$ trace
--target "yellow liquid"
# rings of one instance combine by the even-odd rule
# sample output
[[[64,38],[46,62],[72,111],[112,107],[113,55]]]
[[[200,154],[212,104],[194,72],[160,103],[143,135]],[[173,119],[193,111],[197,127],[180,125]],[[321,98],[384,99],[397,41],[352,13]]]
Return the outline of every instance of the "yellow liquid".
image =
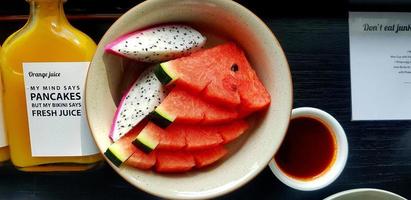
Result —
[[[74,171],[85,170],[90,168],[102,158],[99,154],[88,156],[54,157],[32,157],[25,96],[24,80],[22,72],[22,64],[25,62],[87,62],[91,60],[96,48],[96,44],[86,35],[73,27],[66,20],[61,3],[57,0],[35,0],[30,4],[38,4],[36,5],[31,5],[31,16],[27,24],[21,29],[9,37],[5,42],[3,46],[3,53],[1,59],[2,69],[4,84],[4,105],[5,124],[7,129],[11,160],[16,167],[24,171]]]
[[[9,155],[9,148],[7,147],[3,147],[1,148],[0,149],[0,162],[3,162],[9,160],[10,156]]]
[[[0,162],[3,162],[9,160],[10,156],[9,155],[9,149],[6,145],[6,147],[0,147]],[[0,53],[2,50],[1,45],[0,47]],[[0,90],[2,89],[1,84],[0,82]],[[0,130],[1,131],[6,131],[4,130]],[[4,123],[2,122],[0,122],[0,123]],[[0,134],[2,134],[1,132]]]

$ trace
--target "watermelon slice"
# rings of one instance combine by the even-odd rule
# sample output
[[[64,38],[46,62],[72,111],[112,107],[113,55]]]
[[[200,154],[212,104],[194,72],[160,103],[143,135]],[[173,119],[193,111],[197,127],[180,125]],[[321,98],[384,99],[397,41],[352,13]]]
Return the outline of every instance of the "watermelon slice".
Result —
[[[199,92],[206,99],[215,104],[219,104],[230,107],[238,107],[241,116],[245,116],[255,111],[263,109],[269,106],[271,100],[269,94],[250,65],[243,51],[235,43],[226,43],[213,48],[201,50],[188,56],[162,63],[155,69],[155,73],[158,79],[164,84],[169,84],[174,83],[198,94]]]
[[[201,98],[184,89],[179,87],[174,87],[170,92],[157,108],[150,115],[151,121],[164,128],[168,126],[173,122],[185,124],[218,124],[231,121],[237,118],[238,114],[234,109],[229,109],[220,107],[205,101]]]
[[[185,149],[190,151],[193,150],[200,150],[214,147],[219,145],[228,143],[235,139],[242,134],[248,129],[248,123],[244,120],[238,120],[233,122],[225,124],[217,125],[193,125],[177,124],[173,124],[165,129],[164,130],[158,127],[153,123],[150,123],[150,126],[154,126],[150,130],[152,135],[159,138],[158,144],[154,149],[162,150],[166,150],[175,151]]]
[[[211,148],[217,146],[221,144],[226,144],[232,141],[244,133],[249,127],[248,123],[244,120],[238,120],[233,122],[225,124],[219,125],[200,125],[202,126],[194,125],[175,125],[174,127],[185,133],[186,139],[186,150],[192,151],[193,150],[201,150]]]
[[[184,172],[190,170],[196,165],[195,162],[193,155],[187,152],[180,152],[182,151],[176,152],[162,151],[158,151],[157,150],[156,155],[157,161],[156,159],[155,169],[157,172],[166,173]]]
[[[196,165],[197,168],[201,168],[207,166],[208,166],[214,163],[226,155],[229,152],[221,145],[220,145],[213,148],[199,151],[192,152],[192,154],[194,157]]]
[[[180,126],[179,129],[185,133],[187,146],[186,144],[186,150],[198,150],[210,148],[217,146],[223,142],[221,135],[214,130],[213,127],[207,126]]]
[[[226,144],[234,140],[244,133],[249,128],[249,124],[244,120],[239,120],[228,124],[215,126],[213,127],[209,127],[209,129],[211,129],[220,134],[222,137],[224,141],[223,144]]]
[[[137,149],[132,143],[132,142],[135,138],[145,126],[147,123],[147,121],[143,121],[137,125],[132,129],[125,135],[114,143],[110,145],[108,149],[106,150],[104,154],[114,165],[118,167],[130,157],[133,153],[137,151]]]
[[[157,126],[154,123],[150,122],[141,130],[137,137],[136,136],[133,142],[132,142],[134,146],[138,148],[142,151],[146,153],[149,153],[155,149],[159,143],[161,135],[166,134],[166,132],[162,129]]]
[[[136,150],[131,156],[131,157],[126,160],[125,164],[129,166],[144,170],[150,169],[154,165],[156,161],[156,157],[154,152],[147,154],[137,149]]]

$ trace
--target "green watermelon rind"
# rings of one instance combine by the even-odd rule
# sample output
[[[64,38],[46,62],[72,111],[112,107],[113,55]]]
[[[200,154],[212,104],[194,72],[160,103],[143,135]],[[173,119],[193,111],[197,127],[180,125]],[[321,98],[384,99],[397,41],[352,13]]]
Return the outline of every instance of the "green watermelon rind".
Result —
[[[145,153],[148,154],[154,150],[155,149],[153,149],[146,145],[142,142],[141,141],[136,139],[137,140],[135,140],[131,143],[140,150]]]
[[[169,114],[160,106],[150,113],[150,121],[151,121],[157,125],[162,128],[166,128],[174,122],[175,118],[175,117]]]
[[[132,154],[131,154],[128,156],[122,153],[126,153],[121,151],[123,151],[121,145],[116,145],[116,143],[114,143],[108,148],[104,154],[114,165],[118,167],[128,159]]]
[[[132,144],[136,147],[142,151],[146,153],[149,153],[155,149],[159,143],[159,139],[152,136],[152,134],[149,130],[143,129],[137,137],[133,140]]]
[[[158,80],[164,85],[168,85],[175,81],[177,78],[176,74],[172,72],[172,71],[167,62],[163,62],[165,63],[160,63],[154,70],[154,72]]]

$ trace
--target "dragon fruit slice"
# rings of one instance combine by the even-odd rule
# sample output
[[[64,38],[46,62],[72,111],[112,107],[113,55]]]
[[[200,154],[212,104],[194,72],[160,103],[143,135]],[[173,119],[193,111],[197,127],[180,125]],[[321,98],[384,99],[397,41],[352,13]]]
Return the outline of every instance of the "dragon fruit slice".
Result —
[[[130,33],[119,38],[105,47],[106,51],[111,53],[144,62],[159,62],[174,59],[191,53],[201,48],[206,43],[206,37],[196,30],[186,25],[162,25]]]
[[[114,142],[119,139],[128,132],[148,115],[152,111],[157,107],[164,98],[166,96],[166,92],[161,83],[156,77],[154,73],[154,67],[150,67],[144,71],[125,94],[122,98],[114,117],[113,122],[109,136]]]

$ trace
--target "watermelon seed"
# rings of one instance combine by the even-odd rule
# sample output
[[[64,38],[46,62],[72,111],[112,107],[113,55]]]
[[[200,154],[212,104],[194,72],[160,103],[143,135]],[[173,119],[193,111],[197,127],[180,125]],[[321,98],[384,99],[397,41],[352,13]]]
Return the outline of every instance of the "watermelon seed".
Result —
[[[231,67],[231,71],[236,72],[238,71],[238,65],[234,63]]]

